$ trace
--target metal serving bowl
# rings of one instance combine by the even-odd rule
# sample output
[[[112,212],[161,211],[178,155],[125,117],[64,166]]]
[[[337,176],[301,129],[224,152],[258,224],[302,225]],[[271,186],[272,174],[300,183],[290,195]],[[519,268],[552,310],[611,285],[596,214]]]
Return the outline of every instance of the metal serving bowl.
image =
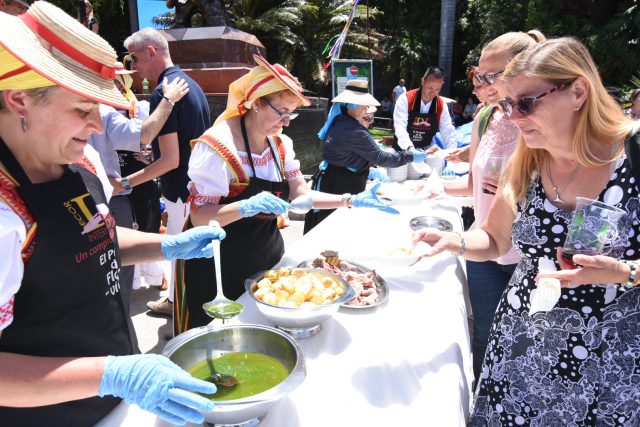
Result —
[[[442,218],[434,216],[419,216],[411,219],[409,224],[412,230],[418,230],[424,228],[435,228],[441,231],[449,232],[453,230],[453,225],[448,221]]]
[[[257,282],[264,277],[266,272],[261,272],[249,278],[245,282],[245,287],[247,292],[256,303],[258,309],[264,317],[271,321],[279,328],[287,332],[298,339],[306,338],[317,334],[321,329],[321,323],[333,316],[338,310],[340,305],[352,299],[355,295],[353,288],[342,278],[334,274],[319,269],[307,268],[302,269],[306,271],[311,271],[319,275],[328,276],[344,286],[345,291],[341,297],[329,303],[314,307],[287,307],[277,306],[265,303],[259,300],[255,297],[254,292],[257,288]]]
[[[261,325],[232,325],[215,328],[209,325],[190,330],[177,336],[168,342],[163,351],[164,355],[184,369],[188,370],[203,360],[215,358],[230,352],[252,352],[264,354],[278,359],[289,371],[288,377],[276,386],[259,394],[236,400],[216,401],[213,411],[204,412],[205,420],[218,426],[229,425],[255,425],[256,419],[264,415],[275,404],[302,383],[306,375],[305,361],[301,350],[293,338],[274,328]]]

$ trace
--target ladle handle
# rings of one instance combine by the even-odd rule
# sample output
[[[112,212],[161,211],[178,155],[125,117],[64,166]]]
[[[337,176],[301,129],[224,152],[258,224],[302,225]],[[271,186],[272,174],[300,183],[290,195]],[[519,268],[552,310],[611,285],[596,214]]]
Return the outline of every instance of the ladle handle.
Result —
[[[222,286],[221,271],[221,267],[220,240],[216,239],[212,240],[213,249],[214,267],[216,283],[217,289],[216,298],[222,298],[223,296]],[[214,220],[209,221],[209,226],[220,227],[219,221]]]

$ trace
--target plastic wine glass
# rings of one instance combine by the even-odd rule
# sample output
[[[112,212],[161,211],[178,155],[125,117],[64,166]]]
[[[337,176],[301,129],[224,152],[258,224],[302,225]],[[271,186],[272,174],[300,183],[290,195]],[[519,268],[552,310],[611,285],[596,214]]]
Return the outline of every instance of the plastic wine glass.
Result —
[[[230,300],[224,296],[222,288],[220,253],[220,240],[214,239],[212,240],[214,251],[214,266],[217,290],[216,297],[211,301],[203,304],[203,308],[207,315],[215,319],[227,320],[240,314],[244,308],[243,305],[235,301]],[[210,221],[209,226],[220,226],[217,221]]]

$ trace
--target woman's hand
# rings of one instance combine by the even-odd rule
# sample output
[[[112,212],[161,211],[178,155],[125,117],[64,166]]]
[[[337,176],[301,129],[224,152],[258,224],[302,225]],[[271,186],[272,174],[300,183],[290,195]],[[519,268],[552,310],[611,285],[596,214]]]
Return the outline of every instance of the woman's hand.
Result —
[[[134,152],[132,155],[136,160],[143,163],[147,165],[150,164],[152,159],[150,151],[143,151],[141,152]]]
[[[468,162],[469,158],[470,146],[467,146],[462,148],[451,151],[443,160],[454,163],[461,162]]]
[[[176,103],[182,99],[189,91],[189,85],[183,78],[177,77],[169,84],[167,84],[168,81],[166,76],[163,81],[163,95],[168,98],[171,102]]]
[[[482,188],[487,191],[491,194],[496,194],[500,178],[500,175],[494,174],[488,174],[483,177],[481,184]]]
[[[358,208],[358,207],[375,208],[384,212],[392,214],[399,214],[399,211],[389,206],[385,203],[378,197],[376,193],[381,184],[382,183],[378,182],[370,189],[353,196],[352,195],[351,202],[352,206]]]
[[[164,257],[168,260],[180,259],[207,258],[213,257],[213,246],[212,239],[223,240],[226,236],[225,230],[217,226],[200,226],[189,229],[176,235],[165,235],[161,243],[161,250]]]
[[[432,248],[425,250],[424,256],[433,256],[446,251],[454,253],[459,253],[461,249],[461,241],[459,234],[451,232],[444,232],[434,228],[425,228],[413,232],[412,241],[415,244],[421,241],[429,244]]]
[[[577,254],[573,256],[573,261],[578,267],[574,267],[562,258],[562,247],[557,247],[557,259],[562,270],[556,271],[542,272],[537,275],[535,280],[545,277],[551,277],[559,279],[562,287],[568,287],[586,284],[594,284],[623,283],[628,281],[630,274],[630,267],[609,256],[599,255],[593,256]]]
[[[270,193],[266,192],[262,192],[256,195],[255,195],[248,199],[242,200],[238,202],[238,210],[242,217],[251,217],[259,213],[279,215],[284,214],[289,209],[290,204]]]
[[[123,398],[128,403],[132,403],[174,424],[183,425],[187,422],[200,424],[205,420],[200,411],[213,411],[214,404],[211,400],[195,393],[212,394],[216,392],[216,386],[211,383],[194,378],[188,373],[163,356],[152,354],[139,354],[127,356],[107,356],[105,363],[105,367],[98,392],[99,396],[111,395]]]

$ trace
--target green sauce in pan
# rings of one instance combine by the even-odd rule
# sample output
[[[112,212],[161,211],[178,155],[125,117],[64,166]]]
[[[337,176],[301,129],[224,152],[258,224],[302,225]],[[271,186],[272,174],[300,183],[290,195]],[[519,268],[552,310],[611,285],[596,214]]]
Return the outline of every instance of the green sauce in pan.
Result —
[[[259,353],[245,352],[232,352],[211,360],[205,360],[191,367],[188,371],[192,376],[207,381],[211,381],[211,363],[216,373],[235,376],[239,383],[230,387],[218,387],[218,391],[214,395],[204,395],[214,401],[222,401],[240,399],[263,392],[275,386],[288,377],[289,371],[280,361],[273,357]]]

